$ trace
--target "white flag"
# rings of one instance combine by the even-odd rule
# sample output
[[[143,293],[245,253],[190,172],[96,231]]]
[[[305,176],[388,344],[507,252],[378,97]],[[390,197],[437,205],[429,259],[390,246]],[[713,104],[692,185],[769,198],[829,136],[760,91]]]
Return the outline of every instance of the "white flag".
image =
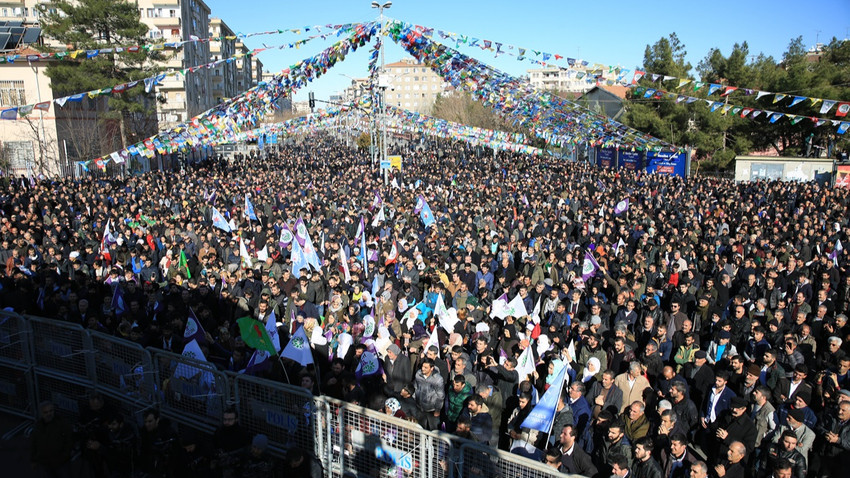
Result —
[[[440,348],[438,334],[438,328],[435,326],[429,338],[429,339],[424,348],[425,352],[432,346],[437,347],[437,356],[440,357]]]
[[[528,314],[522,298],[518,293],[514,298],[508,305],[508,314],[516,318],[527,316]]]
[[[504,294],[501,296],[492,303],[490,317],[495,318],[497,317],[503,320],[509,315],[511,315],[509,312],[509,307],[507,298],[507,294]]]

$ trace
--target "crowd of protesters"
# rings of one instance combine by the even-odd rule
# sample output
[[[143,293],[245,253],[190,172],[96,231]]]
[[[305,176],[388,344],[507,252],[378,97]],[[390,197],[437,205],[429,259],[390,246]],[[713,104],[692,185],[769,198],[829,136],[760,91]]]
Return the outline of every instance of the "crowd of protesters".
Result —
[[[122,179],[11,181],[0,196],[0,255],[5,263],[0,304],[19,312],[63,320],[152,347],[181,353],[187,317],[194,313],[206,333],[200,348],[219,369],[256,374],[415,422],[426,430],[439,430],[536,459],[564,472],[587,476],[778,478],[842,475],[850,463],[850,273],[843,245],[849,242],[848,190],[807,183],[728,181],[597,169],[580,163],[501,152],[497,155],[462,144],[432,144],[403,151],[403,170],[383,179],[366,155],[327,137],[311,137],[235,161],[215,161],[173,172],[154,172]],[[101,431],[133,452],[103,453],[104,440],[86,440],[87,455],[99,470],[123,472],[130,458],[154,471],[165,455],[151,451],[151,444],[173,439],[180,454],[202,453],[193,433],[175,435],[152,410],[139,434],[124,435],[120,414],[104,414]],[[302,327],[312,343],[314,364],[306,367],[284,358],[259,371],[248,367],[254,351],[243,342],[236,320],[245,315],[266,323],[272,316],[283,345]],[[292,245],[280,243],[282,225],[302,218],[323,267],[292,270]],[[536,404],[555,381],[562,366],[569,369],[550,432],[521,427]],[[35,428],[34,464],[55,468],[67,455],[52,450],[59,428],[46,413]],[[527,315],[493,317],[494,301],[520,297]],[[366,376],[357,369],[367,351],[380,357],[381,372]],[[437,222],[426,228],[415,208],[421,194]],[[266,437],[245,437],[234,450],[263,450]],[[438,296],[449,310],[451,331],[433,313]],[[212,226],[213,207],[236,228],[231,232]],[[521,376],[517,360],[530,353],[536,370]],[[585,281],[585,258],[589,253],[600,266]],[[244,217],[245,195],[249,196],[259,220]],[[363,217],[365,240],[354,241]],[[116,287],[127,307],[115,307]]]

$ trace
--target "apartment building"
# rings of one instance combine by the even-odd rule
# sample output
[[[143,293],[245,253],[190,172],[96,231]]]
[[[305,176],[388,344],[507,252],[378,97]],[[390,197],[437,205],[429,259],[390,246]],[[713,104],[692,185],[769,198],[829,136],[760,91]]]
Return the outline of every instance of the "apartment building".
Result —
[[[222,19],[213,17],[210,21],[210,38],[221,38],[221,40],[211,40],[209,43],[211,62],[232,57],[236,54],[236,44],[235,33]],[[235,62],[231,61],[217,65],[211,72],[211,93],[215,104],[237,95],[237,71]]]
[[[169,42],[184,41],[196,38],[207,38],[210,34],[210,8],[201,0],[136,0],[142,22],[149,26],[149,38]],[[157,88],[157,94],[165,101],[159,103],[157,109],[160,128],[172,127],[211,108],[216,102],[211,81],[212,71],[205,67],[192,72],[168,76]],[[184,45],[181,49],[165,52],[168,57],[164,62],[164,67],[173,72],[210,63],[210,42],[192,42]]]
[[[527,70],[529,80],[532,86],[537,89],[558,92],[583,93],[588,91],[596,85],[595,81],[588,81],[587,76],[583,74],[579,77],[579,72],[572,70],[565,70],[555,67],[547,68],[531,69]]]
[[[388,85],[386,101],[390,105],[422,113],[430,113],[437,96],[447,90],[448,86],[439,75],[434,72],[427,66],[412,58],[405,58],[403,60],[385,65]]]

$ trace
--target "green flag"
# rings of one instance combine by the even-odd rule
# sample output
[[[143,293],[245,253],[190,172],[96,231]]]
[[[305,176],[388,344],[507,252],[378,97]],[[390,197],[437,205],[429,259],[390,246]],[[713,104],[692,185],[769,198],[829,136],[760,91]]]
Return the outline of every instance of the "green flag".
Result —
[[[240,330],[241,336],[246,345],[258,350],[263,350],[273,355],[278,355],[263,323],[250,317],[243,317],[237,320]]]
[[[141,220],[142,220],[149,226],[151,226],[156,225],[156,221],[149,218],[144,215],[141,215]]]
[[[181,250],[178,262],[178,269],[185,270],[187,277],[187,279],[191,279],[191,274],[189,270],[185,253],[183,250]]]

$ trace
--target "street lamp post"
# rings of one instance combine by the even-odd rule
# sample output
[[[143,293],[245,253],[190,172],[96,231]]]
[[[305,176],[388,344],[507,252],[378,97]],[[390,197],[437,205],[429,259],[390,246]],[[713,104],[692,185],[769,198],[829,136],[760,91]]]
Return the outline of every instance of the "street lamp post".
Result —
[[[392,1],[387,1],[381,4],[377,1],[372,1],[371,6],[379,10],[381,26],[380,38],[381,42],[380,47],[381,65],[379,77],[379,84],[381,108],[381,156],[379,166],[387,160],[386,109],[386,85],[382,85],[382,77],[386,75],[385,69],[384,48],[384,43],[385,25],[383,13],[384,9],[389,9],[392,5]],[[385,186],[388,182],[388,169],[385,169],[383,174]]]

